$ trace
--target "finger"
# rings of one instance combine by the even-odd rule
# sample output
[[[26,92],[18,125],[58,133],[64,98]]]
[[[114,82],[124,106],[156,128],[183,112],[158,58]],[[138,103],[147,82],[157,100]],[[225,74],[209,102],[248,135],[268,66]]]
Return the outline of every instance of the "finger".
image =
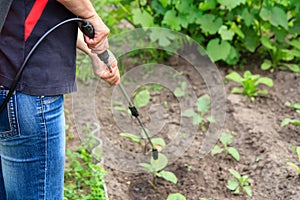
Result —
[[[112,72],[111,72],[106,68],[104,72],[102,73],[100,77],[103,79],[109,79],[117,75],[118,73],[118,68],[112,68]]]

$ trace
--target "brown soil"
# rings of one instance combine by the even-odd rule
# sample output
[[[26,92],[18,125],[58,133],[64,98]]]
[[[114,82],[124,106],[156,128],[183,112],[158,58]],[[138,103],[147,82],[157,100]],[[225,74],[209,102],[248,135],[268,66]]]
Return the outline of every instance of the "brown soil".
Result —
[[[234,95],[229,92],[234,84],[229,82],[225,84],[227,96],[226,115],[224,130],[235,131],[237,134],[232,145],[240,152],[241,158],[239,162],[228,156],[221,154],[214,156],[209,155],[200,159],[199,151],[205,134],[199,128],[191,146],[176,160],[168,165],[167,170],[175,173],[178,179],[178,183],[174,184],[158,178],[156,188],[150,186],[151,175],[144,173],[133,173],[117,170],[105,165],[105,155],[102,164],[108,172],[106,179],[109,199],[114,200],[165,200],[170,193],[181,193],[189,200],[197,200],[203,197],[211,198],[215,200],[239,200],[250,199],[245,193],[234,194],[226,188],[227,181],[231,176],[228,169],[235,169],[243,175],[247,175],[253,180],[251,184],[253,195],[251,199],[260,200],[275,200],[279,199],[298,200],[300,196],[300,179],[295,170],[286,164],[287,160],[297,163],[297,158],[291,147],[300,144],[300,128],[293,126],[280,127],[281,121],[285,118],[300,118],[293,109],[284,106],[286,101],[300,102],[300,75],[282,71],[277,71],[272,74],[262,72],[258,70],[252,70],[270,77],[274,80],[274,87],[269,90],[269,96],[257,97],[254,102],[240,95]],[[117,116],[113,116],[111,108],[111,96],[113,89],[101,81],[91,81],[84,84],[78,81],[79,92],[71,96],[67,96],[65,107],[73,112],[74,120],[67,120],[68,123],[76,122],[76,128],[80,138],[84,139],[81,133],[88,123],[92,130],[95,122],[100,123],[101,131],[110,141],[112,145],[130,152],[140,152],[141,148],[130,141],[119,136],[121,123],[131,123],[135,127],[134,119],[127,118],[125,114],[116,113]],[[147,107],[140,110],[142,120],[146,126],[154,128],[160,126],[159,121],[164,120],[165,125],[160,131],[159,137],[163,137],[167,143],[172,142],[172,132],[180,126],[180,111],[178,107],[178,101],[171,91],[166,89],[161,92],[151,92],[151,101]],[[207,92],[204,81],[198,78],[188,66],[177,58],[172,58],[171,63],[177,71],[181,71],[186,78],[190,81],[197,97]],[[68,141],[69,148],[80,143],[76,136]],[[219,68],[221,75],[225,77],[229,70],[225,68]],[[150,106],[161,104],[165,101],[169,102],[165,108]],[[70,125],[69,132],[75,132],[74,126]],[[155,116],[157,121],[151,122],[150,116]],[[155,114],[160,108],[162,113]],[[255,69],[251,65],[249,68]],[[138,130],[133,127],[133,131]]]

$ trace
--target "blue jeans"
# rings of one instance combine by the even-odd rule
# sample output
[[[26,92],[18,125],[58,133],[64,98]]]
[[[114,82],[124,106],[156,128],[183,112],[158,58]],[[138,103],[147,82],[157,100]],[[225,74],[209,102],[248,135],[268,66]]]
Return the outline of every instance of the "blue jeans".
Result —
[[[19,92],[15,92],[14,96],[12,96],[5,110],[0,115],[0,200],[59,200],[63,199],[63,192],[65,148],[65,125],[63,107],[63,96],[31,96]],[[2,88],[0,91],[0,103],[2,103],[7,91]]]

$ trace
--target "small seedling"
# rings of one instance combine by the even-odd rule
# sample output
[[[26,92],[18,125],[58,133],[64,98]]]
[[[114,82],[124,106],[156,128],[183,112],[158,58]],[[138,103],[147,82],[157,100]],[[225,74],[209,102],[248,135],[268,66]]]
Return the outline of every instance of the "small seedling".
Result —
[[[239,161],[240,159],[240,155],[237,149],[229,146],[232,142],[233,138],[235,134],[234,132],[229,133],[225,133],[225,132],[221,134],[220,138],[221,144],[222,142],[222,147],[218,145],[215,146],[211,152],[212,157],[213,156],[217,154],[219,154],[223,152],[225,155],[225,156],[229,154],[230,155],[236,160]]]
[[[252,197],[252,193],[251,184],[252,179],[248,178],[248,176],[241,176],[240,173],[233,169],[229,169],[229,172],[235,177],[230,179],[229,179],[227,183],[227,188],[232,191],[234,191],[235,194],[240,194],[241,190],[244,190],[248,196]]]
[[[186,82],[179,82],[179,86],[181,87],[177,87],[174,91],[174,94],[177,98],[182,97],[184,96],[186,92],[187,84]]]
[[[207,198],[203,197],[205,198],[201,198],[198,200],[214,200],[211,198]]]
[[[297,148],[296,146],[296,151],[298,158],[298,163],[299,161],[298,165],[292,162],[288,162],[287,164],[295,169],[296,169],[297,173],[298,171],[298,175],[300,178],[300,166],[299,168],[300,164],[300,146],[298,146]]]
[[[175,184],[177,183],[177,179],[176,175],[172,172],[164,170],[166,167],[168,163],[168,160],[166,156],[160,153],[158,155],[158,159],[156,160],[155,161],[152,157],[150,163],[140,163],[139,165],[141,166],[150,173],[152,174],[152,181],[149,181],[150,184],[154,187],[156,187],[156,178],[159,177],[171,182]]]
[[[244,77],[243,77],[239,74],[234,71],[229,74],[226,77],[227,80],[230,80],[240,84],[243,88],[235,87],[233,88],[231,92],[234,93],[242,94],[245,96],[250,97],[253,102],[255,97],[259,95],[263,95],[268,94],[268,90],[262,90],[257,87],[261,84],[265,85],[269,87],[273,87],[273,80],[267,77],[261,77],[257,74],[253,74],[249,71],[245,71],[244,73]]]
[[[292,124],[297,126],[300,127],[300,120],[296,119],[285,118],[281,123],[281,127],[283,127],[289,124]],[[294,103],[286,102],[285,105],[289,107],[295,108],[297,113],[300,114],[300,104],[298,103]]]
[[[206,130],[205,123],[210,122],[214,122],[214,120],[213,116],[207,114],[211,106],[211,102],[209,96],[206,94],[198,98],[197,103],[197,112],[195,112],[193,108],[185,110],[182,114],[182,116],[187,117],[192,117],[193,119],[193,125],[200,125],[201,129],[204,131]]]
[[[186,197],[183,195],[179,193],[171,193],[173,194],[169,194],[167,198],[167,200],[186,200]]]

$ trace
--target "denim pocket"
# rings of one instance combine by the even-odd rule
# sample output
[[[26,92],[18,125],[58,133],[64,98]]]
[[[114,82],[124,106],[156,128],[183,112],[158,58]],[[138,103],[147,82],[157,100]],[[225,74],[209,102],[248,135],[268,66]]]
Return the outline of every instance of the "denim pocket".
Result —
[[[2,112],[0,114],[0,139],[8,139],[16,136],[19,135],[18,130],[17,114],[16,103],[16,98],[14,94],[10,99],[9,101]],[[0,92],[0,104],[2,104],[8,92],[7,90],[1,89]]]
[[[44,96],[42,97],[42,101],[44,105],[47,104],[53,103],[54,102],[60,98],[61,97],[63,96],[61,95],[56,95],[52,96]]]

